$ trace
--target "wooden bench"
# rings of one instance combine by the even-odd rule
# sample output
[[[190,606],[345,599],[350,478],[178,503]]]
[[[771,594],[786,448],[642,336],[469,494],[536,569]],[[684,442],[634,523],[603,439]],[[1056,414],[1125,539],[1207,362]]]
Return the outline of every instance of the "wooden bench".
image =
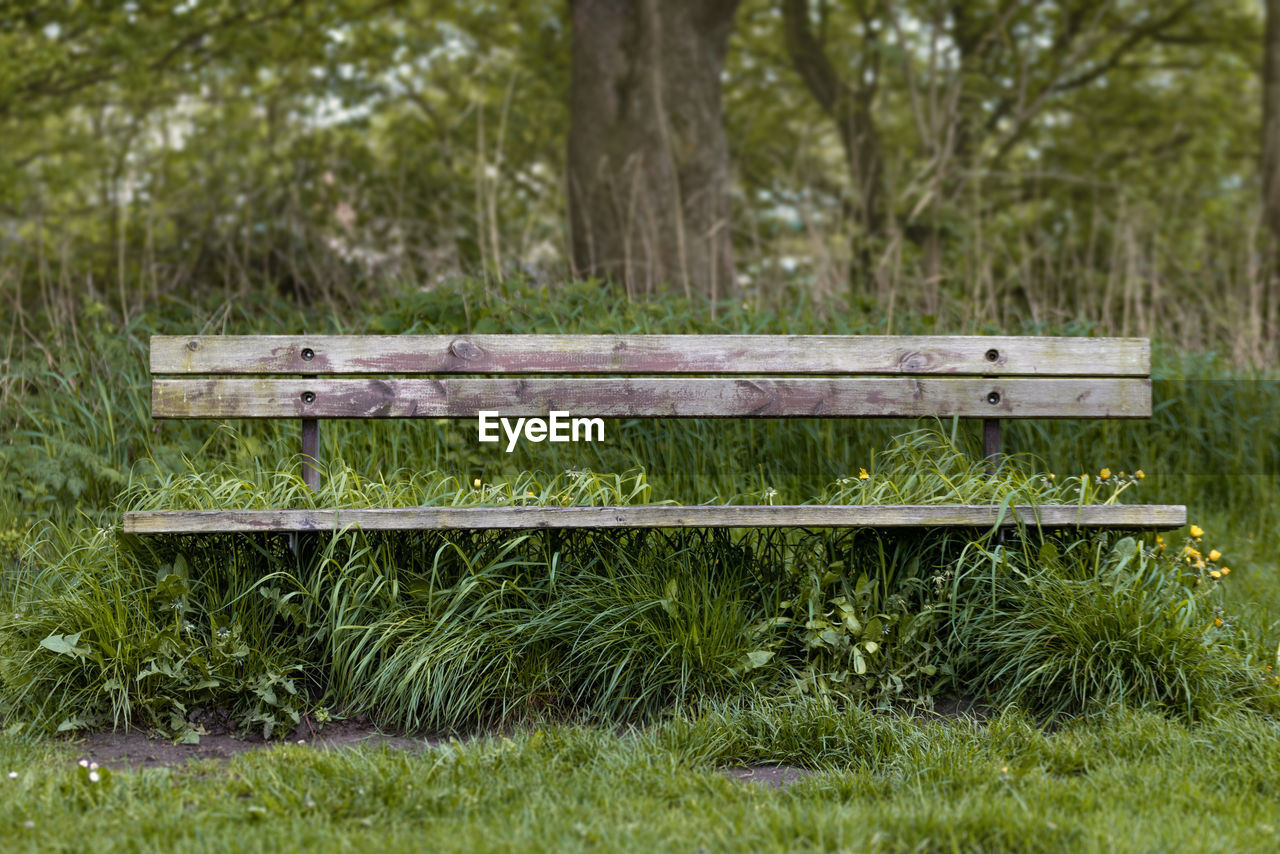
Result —
[[[625,418],[958,417],[983,420],[985,453],[999,455],[1002,419],[1141,418],[1151,415],[1150,354],[1146,339],[945,336],[597,335],[403,335],[399,336],[158,336],[151,338],[152,418],[160,419],[284,418],[300,420],[305,481],[317,489],[319,478],[320,420],[342,418],[475,418],[480,410],[496,410],[504,416],[545,417],[554,409],[582,417]],[[1168,529],[1186,524],[1182,505],[1016,506],[1012,513],[987,505],[899,505],[681,506],[425,507],[366,509],[176,510],[125,513],[124,531],[134,534],[327,531],[353,526],[368,530],[659,527],[891,527],[1013,525]]]

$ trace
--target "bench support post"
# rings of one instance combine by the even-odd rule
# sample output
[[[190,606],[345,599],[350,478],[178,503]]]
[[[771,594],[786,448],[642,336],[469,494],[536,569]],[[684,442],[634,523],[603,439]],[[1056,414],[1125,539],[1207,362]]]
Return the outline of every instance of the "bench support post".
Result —
[[[1002,442],[1001,421],[997,419],[983,419],[983,434],[984,456],[986,460],[989,475],[994,476],[999,465],[999,461],[1002,451]],[[995,534],[995,543],[999,544],[1004,542],[1006,532],[1004,528],[1000,528]]]
[[[318,490],[320,481],[319,458],[319,419],[302,419],[302,474],[304,482],[313,491]]]
[[[319,454],[319,419],[302,419],[301,423],[302,467],[303,481],[310,490],[317,491],[320,483]],[[314,532],[296,532],[289,535],[289,546],[296,560],[301,564],[315,552],[316,536]]]
[[[997,419],[983,419],[983,433],[984,455],[988,465],[988,471],[993,474],[998,466],[1000,457],[1002,453],[1002,444],[1001,421]]]

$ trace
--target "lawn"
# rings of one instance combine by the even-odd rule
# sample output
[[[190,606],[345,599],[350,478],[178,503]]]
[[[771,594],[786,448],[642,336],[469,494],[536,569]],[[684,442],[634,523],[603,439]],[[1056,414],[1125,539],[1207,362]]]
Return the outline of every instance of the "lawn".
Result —
[[[984,722],[857,711],[825,712],[812,705],[765,704],[714,710],[628,732],[554,725],[427,748],[317,748],[287,744],[234,757],[130,772],[78,767],[76,746],[7,738],[0,741],[0,766],[8,777],[0,804],[0,846],[5,850],[386,850],[882,851],[955,850],[1076,851],[1275,850],[1280,817],[1280,726],[1238,715],[1188,727],[1144,711],[1116,714],[1104,722],[1070,724],[1050,732],[1012,711]],[[731,779],[726,768],[782,761],[811,771],[781,788]]]

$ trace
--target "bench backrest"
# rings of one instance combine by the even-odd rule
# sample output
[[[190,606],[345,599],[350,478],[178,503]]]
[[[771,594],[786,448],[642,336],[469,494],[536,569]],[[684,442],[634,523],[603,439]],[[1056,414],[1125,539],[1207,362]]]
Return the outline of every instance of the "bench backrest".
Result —
[[[1150,416],[1149,347],[1146,339],[1114,339],[952,336],[588,335],[511,335],[403,336],[159,336],[152,338],[153,418],[466,418],[491,408],[515,415],[545,415],[550,409],[600,417],[812,417],[1125,418]]]
[[[303,454],[318,458],[317,420],[329,418],[474,418],[480,410],[495,410],[506,416],[544,416],[554,409],[583,417],[975,417],[988,421],[987,448],[992,451],[992,425],[1005,418],[1137,418],[1151,415],[1150,357],[1147,339],[954,336],[661,335],[395,335],[391,336],[158,336],[151,338],[152,412],[154,418],[294,418],[303,420]]]

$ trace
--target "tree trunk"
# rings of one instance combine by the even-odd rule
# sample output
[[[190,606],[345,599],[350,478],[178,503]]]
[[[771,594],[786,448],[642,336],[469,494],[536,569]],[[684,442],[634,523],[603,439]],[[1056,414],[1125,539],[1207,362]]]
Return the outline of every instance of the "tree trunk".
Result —
[[[825,45],[811,24],[808,0],[784,0],[782,10],[785,45],[793,67],[821,109],[836,124],[852,186],[852,217],[850,285],[852,296],[862,292],[859,281],[871,278],[873,266],[873,250],[878,240],[884,237],[887,225],[884,168],[880,139],[873,109],[879,78],[880,54],[878,44],[881,9],[874,5],[863,10],[863,48],[858,62],[850,74],[841,75],[825,53]]]
[[[1263,121],[1261,174],[1263,213],[1274,244],[1280,246],[1280,0],[1267,0],[1264,51],[1263,88]]]
[[[576,276],[599,276],[624,285],[631,296],[650,294],[664,284],[713,297],[730,292],[735,282],[729,227],[729,158],[723,122],[720,79],[733,17],[740,0],[571,0],[572,62],[568,156],[568,194],[573,264]]]

